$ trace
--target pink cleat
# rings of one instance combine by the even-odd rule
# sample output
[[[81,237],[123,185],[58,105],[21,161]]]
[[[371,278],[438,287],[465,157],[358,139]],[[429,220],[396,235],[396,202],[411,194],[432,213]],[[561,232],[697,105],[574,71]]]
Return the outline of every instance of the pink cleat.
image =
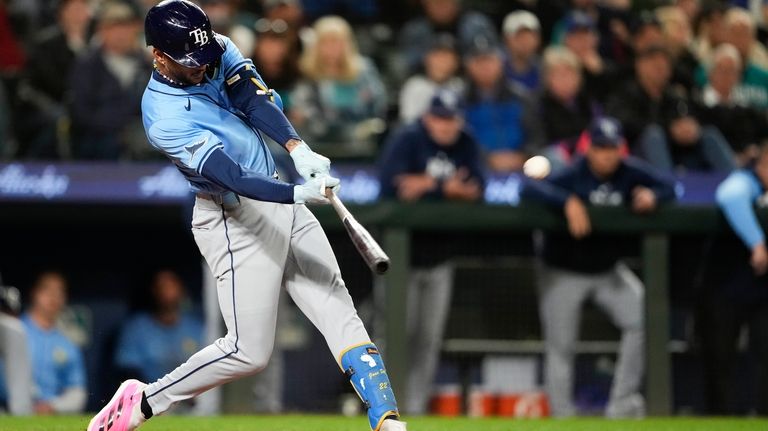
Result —
[[[145,419],[140,408],[142,392],[147,385],[137,380],[131,379],[122,383],[111,400],[90,422],[86,431],[133,431],[146,420]]]

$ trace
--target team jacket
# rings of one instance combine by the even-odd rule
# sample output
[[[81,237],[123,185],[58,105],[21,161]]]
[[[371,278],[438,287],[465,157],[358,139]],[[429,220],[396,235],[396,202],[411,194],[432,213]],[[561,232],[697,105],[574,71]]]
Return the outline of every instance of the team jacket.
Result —
[[[671,201],[675,198],[673,180],[664,177],[647,164],[635,158],[629,157],[622,161],[619,167],[612,177],[605,180],[597,178],[591,171],[586,160],[582,158],[570,166],[542,181],[529,181],[524,184],[520,196],[526,200],[542,203],[552,207],[562,209],[570,196],[575,195],[588,205],[599,206],[630,206],[632,201],[632,191],[638,186],[644,186],[653,190],[659,203]],[[582,239],[575,239],[568,233],[545,233],[544,245],[542,257],[547,264],[568,270],[585,273],[598,273],[611,269],[619,259],[620,253],[615,236],[609,236],[593,233]]]

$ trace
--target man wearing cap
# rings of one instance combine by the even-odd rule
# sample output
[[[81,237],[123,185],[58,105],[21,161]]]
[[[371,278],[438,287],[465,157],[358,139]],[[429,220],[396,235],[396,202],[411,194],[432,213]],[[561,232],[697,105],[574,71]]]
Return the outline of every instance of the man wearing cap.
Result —
[[[505,79],[503,71],[503,60],[501,50],[493,40],[477,37],[466,56],[465,62],[468,78],[467,103],[466,116],[473,133],[484,150],[487,164],[491,170],[498,172],[511,172],[520,170],[527,154],[533,153],[543,145],[543,134],[532,99],[522,87]]]
[[[654,211],[660,203],[674,200],[673,183],[639,160],[632,158],[622,158],[620,148],[623,138],[620,124],[614,118],[602,117],[593,121],[589,130],[592,143],[584,158],[543,181],[531,180],[523,185],[521,198],[563,210],[568,226],[569,233],[547,232],[544,237],[539,275],[540,313],[546,350],[544,376],[554,415],[569,416],[577,413],[572,399],[574,347],[577,342],[581,308],[585,300],[591,300],[607,314],[622,333],[617,365],[606,414],[611,417],[638,417],[644,415],[644,401],[639,392],[644,366],[643,284],[619,258],[622,252],[617,245],[628,243],[592,231],[587,206],[627,207],[639,215]]]
[[[592,95],[597,100],[603,103],[614,88],[616,79],[616,66],[608,60],[602,57],[599,49],[600,37],[595,22],[592,17],[584,12],[575,11],[566,16],[565,23],[565,34],[563,40],[563,45],[571,50],[578,58],[582,66],[584,85],[586,92]]]
[[[423,72],[410,77],[403,86],[400,92],[399,116],[402,123],[410,123],[420,118],[428,110],[433,96],[443,88],[461,94],[464,89],[464,81],[459,75],[460,62],[455,39],[449,34],[439,34],[434,37],[428,50],[423,59]]]
[[[508,79],[519,84],[531,91],[539,89],[540,73],[540,67],[538,51],[541,43],[540,26],[539,20],[533,13],[523,10],[508,13],[503,23],[503,32],[506,48],[505,74]]]
[[[150,67],[138,44],[141,25],[136,9],[126,3],[113,0],[101,5],[96,18],[96,39],[100,43],[77,60],[70,75],[71,100],[69,108],[72,122],[71,134],[73,155],[80,159],[116,159],[121,156],[135,155],[134,151],[142,153],[146,152],[146,139],[141,131],[140,120],[140,104]]]
[[[671,73],[670,59],[666,49],[659,45],[652,45],[635,54],[635,79],[610,99],[607,105],[607,111],[618,118],[624,126],[627,138],[634,153],[639,155],[661,170],[668,171],[679,169],[728,172],[735,167],[735,158],[727,143],[718,130],[710,126],[702,127],[697,118],[697,107],[688,100],[683,91],[676,91],[670,83]]]
[[[484,183],[478,146],[464,125],[458,94],[443,89],[432,98],[429,109],[419,120],[396,131],[387,144],[379,161],[382,198],[408,202],[428,200],[477,201],[482,197]],[[407,317],[408,339],[410,348],[408,386],[408,397],[403,407],[409,414],[425,414],[440,355],[440,348],[444,329],[449,310],[453,280],[453,266],[446,256],[419,252],[414,260],[408,287],[409,296]]]
[[[459,49],[462,53],[471,45],[474,38],[481,37],[492,39],[496,42],[497,34],[493,24],[486,16],[478,12],[462,9],[462,0],[421,0],[425,16],[407,22],[400,33],[400,52],[404,53],[406,63],[410,72],[416,70],[434,35],[442,33],[448,33],[457,38]]]

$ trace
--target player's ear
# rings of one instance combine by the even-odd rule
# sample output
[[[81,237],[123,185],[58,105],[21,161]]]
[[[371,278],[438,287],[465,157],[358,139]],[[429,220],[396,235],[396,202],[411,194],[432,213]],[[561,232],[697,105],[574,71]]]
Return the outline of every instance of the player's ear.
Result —
[[[162,64],[165,56],[163,52],[158,49],[153,47],[152,52],[154,60]]]

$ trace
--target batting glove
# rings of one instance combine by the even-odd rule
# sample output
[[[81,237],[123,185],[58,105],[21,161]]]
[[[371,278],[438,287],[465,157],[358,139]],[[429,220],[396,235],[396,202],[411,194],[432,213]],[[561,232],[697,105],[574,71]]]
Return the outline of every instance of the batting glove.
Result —
[[[290,151],[289,155],[293,160],[297,172],[307,181],[314,178],[325,176],[329,176],[330,172],[330,160],[327,158],[312,151],[306,143],[302,142]]]
[[[294,186],[294,203],[299,204],[328,204],[329,202],[325,194],[327,188],[332,188],[336,192],[340,186],[340,180],[336,178],[328,176],[322,176],[324,177],[311,178],[303,184]]]

